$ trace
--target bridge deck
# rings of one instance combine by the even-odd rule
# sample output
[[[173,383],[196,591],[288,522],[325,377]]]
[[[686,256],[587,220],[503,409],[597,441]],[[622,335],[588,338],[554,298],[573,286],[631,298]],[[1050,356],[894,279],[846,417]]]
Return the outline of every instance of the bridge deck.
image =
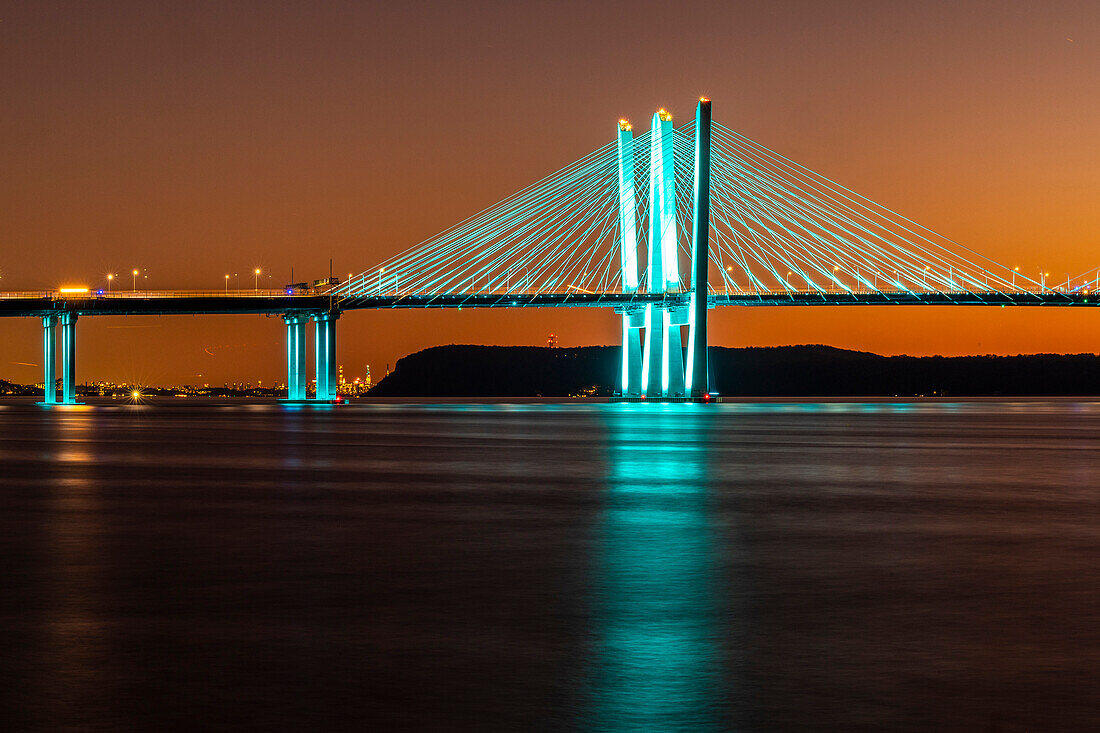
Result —
[[[0,317],[33,317],[70,311],[82,316],[113,315],[275,314],[305,311],[442,308],[605,307],[626,310],[652,303],[670,306],[687,304],[690,294],[686,292],[665,294],[581,293],[478,293],[385,295],[350,298],[313,294],[289,294],[285,291],[262,291],[235,293],[201,293],[178,291],[98,294],[71,296],[51,291],[30,293],[0,293]],[[1100,298],[1081,292],[923,292],[860,292],[780,291],[763,293],[710,293],[708,300],[711,306],[772,306],[917,305],[1016,306],[1100,306]]]

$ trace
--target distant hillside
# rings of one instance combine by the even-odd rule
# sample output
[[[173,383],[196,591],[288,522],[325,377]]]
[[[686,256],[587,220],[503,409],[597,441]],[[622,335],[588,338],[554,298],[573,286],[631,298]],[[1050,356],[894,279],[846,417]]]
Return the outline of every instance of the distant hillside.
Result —
[[[1090,395],[1100,393],[1100,357],[1094,354],[943,357],[888,357],[818,345],[757,348],[709,348],[712,390],[730,396],[898,396]],[[548,348],[453,345],[429,348],[398,360],[395,370],[371,389],[371,396],[475,397],[611,395],[617,383],[621,359],[619,347]]]

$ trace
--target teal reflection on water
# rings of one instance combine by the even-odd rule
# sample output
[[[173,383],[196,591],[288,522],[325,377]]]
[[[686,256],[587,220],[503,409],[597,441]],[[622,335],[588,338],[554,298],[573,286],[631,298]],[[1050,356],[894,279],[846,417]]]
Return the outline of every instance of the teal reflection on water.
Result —
[[[661,406],[628,406],[608,411],[608,482],[595,552],[594,633],[588,716],[583,728],[601,730],[719,730],[723,695],[722,646],[714,532],[709,506],[707,425],[714,416],[688,405],[669,410]]]

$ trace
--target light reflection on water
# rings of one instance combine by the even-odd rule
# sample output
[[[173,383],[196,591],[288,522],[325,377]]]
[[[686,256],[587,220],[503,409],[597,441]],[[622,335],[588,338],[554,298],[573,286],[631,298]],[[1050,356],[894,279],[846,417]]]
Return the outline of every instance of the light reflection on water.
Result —
[[[148,401],[144,406],[0,407],[0,628],[0,724],[25,730],[198,728],[596,730],[1090,730],[1097,719],[1095,672],[1100,654],[1100,497],[1094,484],[1100,447],[1100,403],[1067,401],[781,402],[710,405],[596,404],[253,406]]]
[[[608,481],[598,533],[593,604],[595,609],[592,716],[582,728],[598,730],[719,730],[724,696],[721,662],[722,638],[713,545],[714,531],[708,506],[708,427],[711,417],[693,406],[671,410],[664,406],[633,405],[606,413]]]

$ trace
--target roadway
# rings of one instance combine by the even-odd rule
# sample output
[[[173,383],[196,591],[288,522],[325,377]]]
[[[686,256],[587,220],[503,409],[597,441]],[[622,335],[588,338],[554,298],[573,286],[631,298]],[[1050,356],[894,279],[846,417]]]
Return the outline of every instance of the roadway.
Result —
[[[256,291],[146,291],[71,295],[56,291],[0,292],[0,317],[35,317],[72,311],[81,316],[239,314],[276,314],[378,309],[600,307],[628,310],[652,303],[666,306],[687,305],[689,292],[661,294],[585,293],[511,293],[387,294],[352,297],[313,293],[289,293],[285,290],[260,290]],[[1083,292],[1044,291],[997,292],[823,291],[727,292],[712,292],[708,299],[711,306],[829,306],[859,305],[874,306],[901,305],[1033,306],[1083,307],[1100,305],[1100,299]]]

